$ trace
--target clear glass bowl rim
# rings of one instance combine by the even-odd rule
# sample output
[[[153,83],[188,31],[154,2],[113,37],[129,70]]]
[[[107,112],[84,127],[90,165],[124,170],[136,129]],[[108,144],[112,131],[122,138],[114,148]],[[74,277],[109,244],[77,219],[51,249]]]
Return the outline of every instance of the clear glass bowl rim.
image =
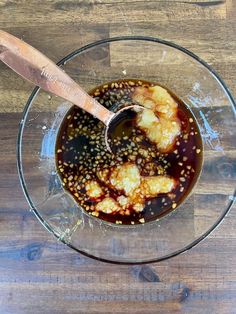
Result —
[[[26,104],[22,114],[22,118],[19,125],[17,140],[17,167],[21,186],[27,201],[35,215],[45,228],[58,239],[69,247],[82,254],[88,257],[104,262],[116,264],[134,265],[151,263],[163,261],[181,254],[194,247],[208,236],[223,220],[233,205],[236,197],[236,188],[232,199],[221,215],[217,220],[205,233],[188,245],[183,248],[165,256],[147,261],[131,262],[123,262],[104,259],[87,253],[82,250],[77,248],[58,237],[58,236],[50,226],[43,218],[33,203],[27,190],[23,172],[22,161],[21,146],[24,127],[27,115],[30,109],[30,106],[40,90],[40,87],[35,87],[32,92]],[[61,66],[66,62],[67,62],[84,51],[107,43],[119,41],[147,41],[162,44],[174,48],[193,58],[206,68],[221,86],[232,103],[236,115],[236,103],[231,93],[223,80],[211,66],[192,52],[187,49],[172,42],[155,37],[141,36],[117,36],[96,41],[75,50],[60,60],[56,65]]]

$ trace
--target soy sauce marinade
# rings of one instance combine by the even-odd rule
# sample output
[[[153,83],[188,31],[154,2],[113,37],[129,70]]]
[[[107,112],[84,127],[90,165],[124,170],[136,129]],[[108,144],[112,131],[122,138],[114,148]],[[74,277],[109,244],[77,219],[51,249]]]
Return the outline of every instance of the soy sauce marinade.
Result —
[[[155,220],[175,209],[186,197],[191,191],[200,173],[202,164],[202,142],[199,130],[194,117],[184,103],[168,90],[171,96],[177,104],[175,119],[177,122],[162,120],[163,132],[165,132],[165,122],[178,124],[179,132],[173,141],[171,147],[159,149],[157,145],[147,137],[143,129],[138,127],[137,118],[128,119],[116,133],[113,139],[117,145],[116,154],[110,154],[105,145],[104,132],[105,128],[102,122],[75,106],[70,109],[63,121],[57,137],[56,150],[56,163],[64,188],[72,195],[79,205],[89,214],[112,223],[121,224],[138,224]],[[123,107],[132,104],[140,104],[139,100],[143,97],[133,97],[141,87],[144,92],[156,84],[147,81],[125,80],[111,82],[98,87],[91,91],[90,95],[94,97],[103,105],[115,112]],[[156,195],[152,194],[154,188],[162,192]],[[166,186],[160,187],[161,181]],[[145,187],[148,191],[145,196]]]

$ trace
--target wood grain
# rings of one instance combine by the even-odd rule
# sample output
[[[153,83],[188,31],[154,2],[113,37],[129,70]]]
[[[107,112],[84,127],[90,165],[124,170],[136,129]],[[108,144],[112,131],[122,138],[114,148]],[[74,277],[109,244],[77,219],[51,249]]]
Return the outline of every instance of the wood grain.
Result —
[[[136,314],[151,313],[236,314],[236,223],[235,206],[229,213],[222,224],[205,240],[197,246],[184,254],[158,264],[138,266],[119,266],[102,263],[85,257],[75,252],[59,242],[47,232],[30,211],[21,189],[17,175],[15,153],[17,131],[22,111],[33,86],[23,80],[1,63],[0,68],[0,241],[0,314],[32,314],[43,313],[47,314],[82,313],[132,313]],[[82,0],[18,1],[0,0],[0,28],[22,38],[56,61],[75,49],[93,41],[111,36],[124,35],[144,35],[158,37],[175,42],[193,51],[216,69],[225,81],[232,92],[236,95],[235,79],[236,75],[236,43],[235,39],[236,27],[236,1],[194,0],[151,1],[135,0]],[[204,208],[198,208],[199,219],[211,219],[216,214],[213,203],[208,212],[204,212]],[[224,193],[229,187],[221,186],[216,203],[224,202]],[[204,186],[193,202],[200,202],[204,192]],[[235,158],[235,151],[229,151],[226,158]],[[232,145],[234,138],[227,138],[228,143]],[[210,191],[214,192],[214,186],[209,186]],[[209,154],[209,161],[214,157]],[[221,179],[216,173],[216,180]],[[204,222],[200,227],[204,230]]]

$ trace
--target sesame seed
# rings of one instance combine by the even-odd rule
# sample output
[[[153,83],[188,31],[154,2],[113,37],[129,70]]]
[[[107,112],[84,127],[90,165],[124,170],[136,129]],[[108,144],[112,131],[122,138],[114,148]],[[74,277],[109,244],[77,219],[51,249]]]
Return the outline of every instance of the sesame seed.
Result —
[[[58,172],[62,178],[63,183],[82,207],[90,213],[94,212],[93,217],[99,213],[96,209],[97,204],[102,201],[104,197],[112,197],[116,202],[117,194],[111,191],[116,188],[111,186],[110,177],[115,168],[123,165],[127,162],[131,163],[137,166],[140,172],[141,177],[147,176],[168,175],[169,167],[176,166],[176,163],[172,165],[169,161],[169,153],[164,153],[158,152],[155,143],[149,143],[146,148],[145,136],[143,132],[134,128],[128,137],[126,132],[114,141],[117,148],[117,154],[111,154],[107,152],[105,144],[104,127],[101,123],[97,123],[95,119],[83,111],[76,109],[79,111],[71,111],[72,113],[63,132],[64,139],[63,143],[67,148],[58,147],[62,152],[66,149],[71,157],[71,161],[67,160],[67,156],[59,155],[62,159],[57,161],[58,164],[63,163],[63,158],[66,158],[66,162],[61,169],[58,165]],[[152,84],[145,84],[140,81],[117,81],[102,86],[93,90],[93,96],[96,96],[96,100],[109,108],[114,105],[115,112],[119,109],[123,108],[129,104],[132,97],[131,91],[138,86],[143,86],[147,88]],[[177,139],[176,145],[181,147],[175,147],[172,152],[175,154],[175,159],[182,168],[178,168],[181,178],[185,178],[187,172],[186,167],[187,156],[183,156],[186,149],[181,146],[188,147],[189,143],[184,144],[183,136],[187,142],[189,133],[182,132]],[[130,216],[130,224],[144,223],[145,219],[141,213],[136,214],[129,200],[128,206],[124,206],[114,215],[119,214]],[[94,199],[89,198],[85,187],[88,182],[94,180],[100,184],[103,192],[102,198]],[[152,216],[156,214],[148,205],[152,203],[145,195],[144,189],[139,187],[137,193],[148,206],[146,209]],[[161,198],[162,208],[173,206],[169,203],[175,201],[176,195],[172,193],[173,197],[168,193],[165,198]],[[100,180],[100,173],[98,178],[97,175],[98,171],[102,172],[107,169],[107,174],[102,175],[104,178]],[[116,220],[111,214],[111,221],[122,225],[122,220]],[[83,151],[78,151],[77,144],[71,141],[76,139]],[[179,179],[179,191],[183,189]],[[122,195],[122,190],[117,191],[118,195]],[[83,138],[82,142],[79,141],[82,134]],[[169,120],[175,125],[176,121]],[[188,117],[190,123],[193,119]],[[69,123],[72,128],[68,130]],[[63,178],[67,180],[65,185]],[[193,127],[189,132],[195,130]]]

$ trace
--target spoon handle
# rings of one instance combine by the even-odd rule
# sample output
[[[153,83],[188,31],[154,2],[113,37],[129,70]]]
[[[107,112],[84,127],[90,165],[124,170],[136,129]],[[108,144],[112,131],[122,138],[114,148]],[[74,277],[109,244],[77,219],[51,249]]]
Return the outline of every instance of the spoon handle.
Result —
[[[0,30],[0,59],[13,70],[21,76],[26,79],[45,90],[69,101],[88,112],[100,120],[107,126],[114,114],[98,103],[95,99],[90,96],[58,66],[53,62],[37,50],[14,36],[10,34]]]

